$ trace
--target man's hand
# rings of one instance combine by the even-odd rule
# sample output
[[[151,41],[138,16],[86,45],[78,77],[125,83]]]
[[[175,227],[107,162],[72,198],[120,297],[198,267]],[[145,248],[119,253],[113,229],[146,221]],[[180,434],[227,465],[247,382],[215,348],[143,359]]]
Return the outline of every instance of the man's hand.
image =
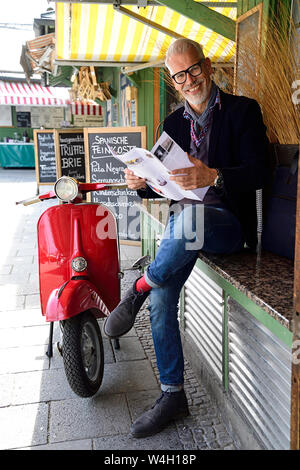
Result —
[[[208,186],[212,186],[217,176],[217,170],[209,167],[199,160],[187,154],[190,161],[195,165],[192,167],[178,169],[171,171],[171,175],[170,180],[175,181],[182,189],[187,190],[192,190]]]
[[[146,188],[146,180],[142,178],[136,176],[132,171],[127,168],[124,171],[125,175],[125,179],[129,189],[135,190],[142,189]]]

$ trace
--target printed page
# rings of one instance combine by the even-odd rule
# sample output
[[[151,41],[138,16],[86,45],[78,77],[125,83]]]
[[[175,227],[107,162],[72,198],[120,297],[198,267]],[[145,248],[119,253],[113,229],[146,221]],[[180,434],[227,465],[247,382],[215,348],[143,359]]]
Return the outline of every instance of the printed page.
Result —
[[[194,166],[192,162],[189,159],[187,155],[177,143],[164,131],[150,152],[156,155],[166,168],[171,171],[177,169],[186,168]],[[209,188],[210,187],[206,187],[188,191],[184,191],[184,193],[189,193],[189,195],[183,196],[188,198],[193,199],[203,200]]]
[[[186,153],[171,139],[165,131],[163,133],[153,148],[151,152],[147,150],[137,147],[122,155],[116,154],[107,143],[106,144],[110,152],[123,163],[139,177],[144,178],[149,186],[158,194],[164,197],[178,201],[184,198],[192,199],[202,201],[209,187],[192,190],[182,190],[179,185],[173,181],[170,181],[170,171],[177,169],[191,167],[193,166]]]
[[[181,190],[176,183],[169,180],[169,173],[166,167],[160,162],[158,158],[148,151],[140,148],[135,148],[122,155],[115,155],[118,159],[124,163],[129,169],[133,171],[135,175],[145,179],[148,185],[158,194],[169,199],[180,200],[184,197]]]

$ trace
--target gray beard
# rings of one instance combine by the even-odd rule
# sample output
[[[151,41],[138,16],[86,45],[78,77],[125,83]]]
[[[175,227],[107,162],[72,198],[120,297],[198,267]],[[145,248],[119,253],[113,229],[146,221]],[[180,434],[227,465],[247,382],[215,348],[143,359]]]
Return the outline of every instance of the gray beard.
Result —
[[[209,93],[207,93],[206,96],[199,96],[185,98],[188,102],[194,105],[198,105],[202,104],[208,99]]]
[[[182,93],[183,95],[186,100],[193,105],[197,105],[197,106],[204,103],[208,98],[210,95],[210,91],[212,90],[206,90],[206,91],[205,95],[190,97],[192,96],[186,96],[182,90]],[[198,84],[201,83],[200,81]],[[193,85],[196,86],[197,84]]]

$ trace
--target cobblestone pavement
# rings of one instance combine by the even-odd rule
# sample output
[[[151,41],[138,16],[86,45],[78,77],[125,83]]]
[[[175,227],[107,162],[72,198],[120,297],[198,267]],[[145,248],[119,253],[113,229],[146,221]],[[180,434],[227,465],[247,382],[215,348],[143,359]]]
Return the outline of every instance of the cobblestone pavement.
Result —
[[[187,360],[185,358],[185,390],[189,404],[190,416],[181,420],[177,420],[176,425],[179,437],[184,449],[189,450],[197,449],[202,450],[216,449],[235,450],[236,448],[232,440],[225,427],[218,411],[204,387],[200,385]],[[150,328],[149,316],[145,316],[139,315],[136,325],[136,331],[147,356],[149,359],[154,370],[157,380],[159,376],[158,373]]]
[[[220,450],[236,450],[236,447],[231,437],[228,433],[221,417],[209,394],[204,387],[200,385],[187,359],[185,359],[185,371],[184,375],[185,389],[189,405],[190,415],[186,418],[176,421],[176,426],[180,441],[184,450],[207,450],[211,449]],[[135,330],[147,357],[150,361],[155,374],[156,379],[159,385],[159,374],[156,363],[156,358],[153,345],[149,314],[147,307],[148,300],[145,306],[142,308],[137,317],[135,324]],[[131,279],[128,279],[126,289],[131,283]]]
[[[26,207],[16,206],[14,202],[34,195],[36,191],[35,174],[34,170],[4,170],[0,168],[1,229],[0,234],[0,449],[19,449],[114,450],[234,449],[234,445],[209,395],[197,380],[186,360],[185,387],[190,407],[191,416],[170,425],[158,435],[143,439],[133,439],[129,433],[130,425],[145,409],[149,408],[160,394],[148,314],[146,307],[139,313],[135,327],[120,340],[121,349],[115,350],[109,340],[104,337],[105,363],[103,383],[98,393],[93,398],[85,399],[77,397],[70,388],[65,377],[62,359],[55,348],[51,362],[45,354],[48,341],[49,327],[40,313],[36,229],[36,224],[39,216],[53,201]],[[120,250],[123,267],[127,267],[139,254],[135,248],[123,245]],[[122,291],[126,290],[136,276],[135,272],[127,271],[122,283]],[[54,343],[59,340],[59,326],[54,324]]]

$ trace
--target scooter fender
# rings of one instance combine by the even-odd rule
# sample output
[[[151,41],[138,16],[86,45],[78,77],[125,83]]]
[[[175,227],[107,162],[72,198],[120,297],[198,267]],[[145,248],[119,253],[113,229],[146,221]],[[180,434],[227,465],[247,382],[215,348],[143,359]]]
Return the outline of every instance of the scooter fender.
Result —
[[[77,315],[82,312],[90,309],[94,309],[98,310],[97,317],[105,317],[110,313],[102,299],[100,293],[97,291],[92,283],[86,280],[70,280],[59,288],[53,290],[49,297],[45,314],[46,317],[46,321],[51,322],[56,321],[65,320]]]

